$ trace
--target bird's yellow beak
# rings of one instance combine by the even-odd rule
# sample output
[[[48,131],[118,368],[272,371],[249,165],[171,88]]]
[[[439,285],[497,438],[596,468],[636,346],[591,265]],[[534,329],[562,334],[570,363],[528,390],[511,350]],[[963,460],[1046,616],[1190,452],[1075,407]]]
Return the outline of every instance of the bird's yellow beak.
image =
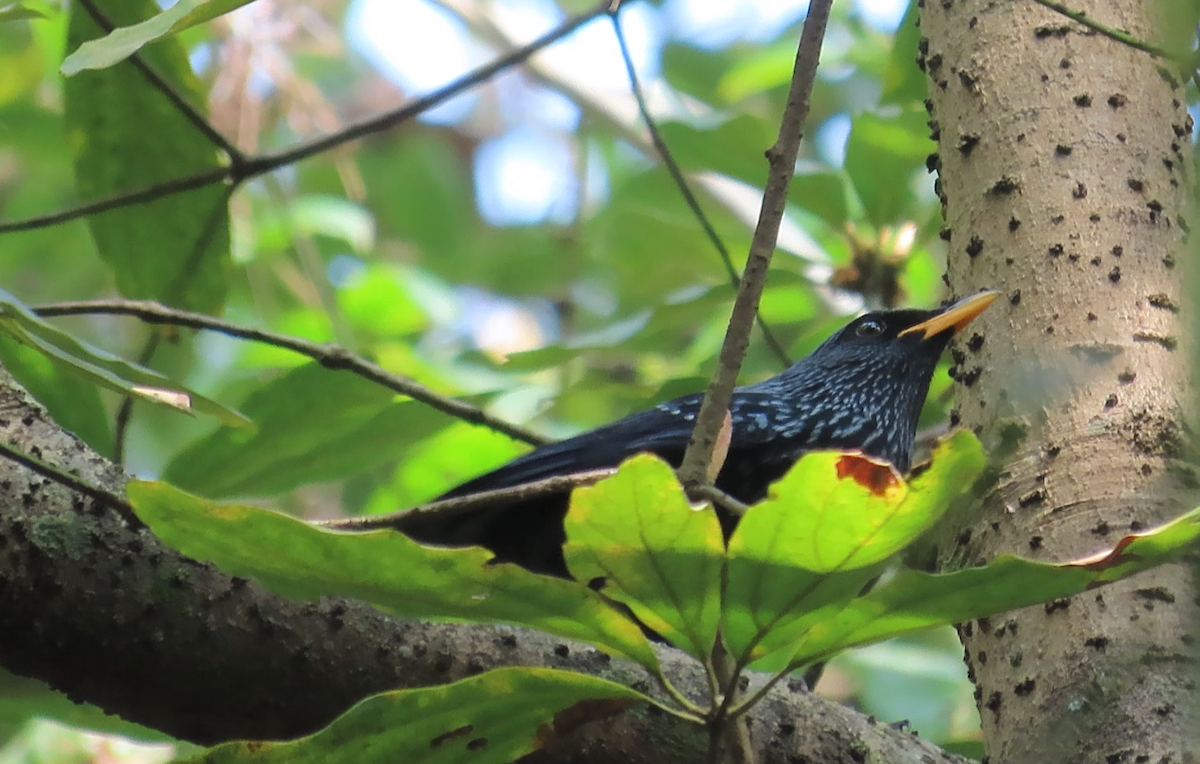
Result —
[[[958,332],[986,309],[999,295],[999,291],[989,290],[967,297],[948,307],[933,317],[901,331],[898,336],[921,332],[921,339],[928,339],[948,329]]]

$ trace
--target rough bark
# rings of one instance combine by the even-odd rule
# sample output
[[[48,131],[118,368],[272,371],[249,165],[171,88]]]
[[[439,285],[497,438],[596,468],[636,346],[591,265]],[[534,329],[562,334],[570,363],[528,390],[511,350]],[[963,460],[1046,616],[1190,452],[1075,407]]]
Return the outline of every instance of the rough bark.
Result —
[[[947,564],[975,563],[1008,551],[1043,560],[1060,560],[1098,551],[1125,534],[1170,519],[1193,504],[1196,474],[1188,461],[1189,384],[1184,322],[1187,313],[1180,262],[1193,207],[1190,131],[1183,84],[1168,63],[1096,33],[1033,2],[927,1],[922,11],[922,58],[928,75],[949,240],[949,282],[962,294],[984,286],[1002,290],[1007,297],[972,325],[973,333],[955,350],[958,408],[953,418],[981,433],[1001,462],[977,522],[942,552]],[[1194,739],[1192,637],[1197,611],[1191,571],[1182,564],[1154,570],[1113,587],[959,627],[975,682],[990,762],[1187,762]],[[1071,8],[1146,41],[1160,38],[1153,3],[1084,1]]]
[[[227,740],[292,738],[316,730],[362,697],[386,690],[448,682],[503,665],[529,665],[572,669],[651,687],[640,668],[544,634],[510,627],[412,623],[389,617],[355,601],[294,602],[274,596],[253,582],[231,578],[213,567],[184,558],[114,512],[6,460],[0,462],[0,667],[41,680],[71,697],[186,740],[206,744]],[[962,761],[909,734],[874,722],[854,711],[793,688],[778,687],[749,718],[753,741],[759,762],[878,760],[892,762]],[[695,762],[707,745],[707,731],[648,711],[594,721],[530,757],[538,762]],[[59,426],[0,368],[0,439],[109,491],[121,493],[127,476]],[[661,657],[675,685],[698,696],[706,681],[692,663],[665,647]]]

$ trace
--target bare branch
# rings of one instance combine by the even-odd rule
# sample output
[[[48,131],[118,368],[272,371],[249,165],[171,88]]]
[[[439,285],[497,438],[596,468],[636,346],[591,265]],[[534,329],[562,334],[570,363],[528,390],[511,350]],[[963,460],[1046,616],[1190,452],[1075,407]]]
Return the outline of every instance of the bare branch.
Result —
[[[683,484],[688,487],[703,483],[711,461],[716,442],[746,350],[766,278],[786,203],[788,187],[795,168],[803,126],[809,112],[809,100],[815,78],[820,49],[829,15],[830,0],[815,0],[810,5],[798,48],[791,85],[776,144],[767,150],[768,176],[758,223],[753,236],[748,258],[719,358],[719,365],[707,390],[696,420],[696,425],[679,471]]]
[[[151,324],[166,324],[215,331],[226,335],[280,347],[308,357],[331,369],[348,371],[378,384],[422,402],[453,417],[503,433],[515,439],[535,446],[547,443],[548,439],[528,429],[493,417],[477,407],[442,395],[410,378],[388,372],[377,365],[336,345],[325,345],[278,333],[247,327],[202,314],[170,308],[153,301],[138,301],[118,299],[54,303],[35,308],[35,312],[44,317],[72,315],[106,314],[131,316]]]
[[[646,126],[654,147],[689,209],[718,253],[725,267],[733,287],[738,288],[740,278],[727,247],[715,229],[694,193],[650,114],[641,84],[636,72],[619,17],[619,6],[613,8],[610,17],[633,94],[642,120]],[[756,313],[756,320],[768,345],[785,368],[791,364],[791,360],[763,318]]]

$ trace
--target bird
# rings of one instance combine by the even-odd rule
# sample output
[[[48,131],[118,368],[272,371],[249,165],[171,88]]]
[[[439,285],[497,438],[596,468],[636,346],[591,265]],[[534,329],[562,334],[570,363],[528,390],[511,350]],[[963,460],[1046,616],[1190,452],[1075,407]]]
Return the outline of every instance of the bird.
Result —
[[[998,292],[983,291],[946,307],[930,310],[907,309],[870,312],[853,319],[806,356],[772,378],[734,389],[729,406],[731,430],[727,453],[714,486],[746,505],[764,499],[771,483],[779,479],[807,451],[844,448],[890,462],[901,474],[909,470],[918,419],[939,358],[952,337],[994,302]],[[447,499],[522,485],[547,478],[612,467],[638,452],[651,452],[678,469],[693,430],[704,393],[695,393],[671,400],[561,441],[543,445],[492,471],[462,483],[438,498]],[[449,547],[482,546],[493,552],[493,563],[513,562],[535,573],[570,578],[562,550],[565,539],[563,520],[570,500],[567,491],[453,512],[414,510],[399,516],[392,526],[420,543]],[[726,539],[731,534],[737,518],[717,507]]]

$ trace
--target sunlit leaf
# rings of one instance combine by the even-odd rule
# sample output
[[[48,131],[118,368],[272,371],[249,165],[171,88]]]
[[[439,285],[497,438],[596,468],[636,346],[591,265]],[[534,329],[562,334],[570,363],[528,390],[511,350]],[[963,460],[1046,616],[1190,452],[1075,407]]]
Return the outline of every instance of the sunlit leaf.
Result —
[[[103,37],[86,42],[65,59],[60,72],[69,77],[84,69],[102,69],[113,65],[129,57],[151,42],[220,16],[248,3],[252,0],[180,0],[164,10],[139,23],[117,28]]]
[[[215,504],[185,493],[165,483],[134,481],[127,486],[128,495],[138,514],[158,537],[187,556],[213,562],[231,575],[255,578],[283,596],[310,599],[328,595],[357,598],[402,617],[486,622],[501,621],[529,626],[570,639],[588,642],[601,649],[654,667],[658,659],[638,627],[587,587],[576,582],[533,574],[512,564],[488,564],[492,553],[480,548],[450,549],[421,546],[397,531],[341,532],[319,528],[279,513],[253,507]]]
[[[1200,535],[1200,507],[1175,520],[1152,530],[1127,536],[1106,552],[1064,563],[1044,563],[1003,555],[983,566],[945,574],[933,574],[903,569],[895,577],[856,600],[834,617],[813,625],[792,661],[797,665],[819,660],[846,647],[866,644],[923,628],[960,622],[1068,596],[1161,564],[1191,547]]]
[[[624,462],[616,475],[574,492],[565,524],[567,541],[563,551],[569,570],[580,582],[604,577],[603,593],[629,606],[642,622],[691,655],[703,660],[711,654],[720,615],[720,579],[724,550],[721,527],[711,506],[692,507],[668,464],[651,455],[643,453]]]
[[[182,411],[209,415],[232,427],[241,427],[249,423],[243,415],[214,401],[175,384],[162,374],[122,359],[103,350],[92,346],[41,320],[26,306],[9,293],[0,289],[0,331],[19,343],[40,353],[60,368],[85,377],[93,383],[127,395],[132,395]]]
[[[229,742],[186,760],[186,764],[324,764],[353,761],[357,764],[393,764],[397,762],[420,762],[424,764],[507,764],[569,733],[581,723],[616,715],[645,700],[645,696],[619,684],[583,674],[539,668],[502,668],[450,684],[378,694],[359,703],[324,729],[304,738],[282,742]]]
[[[820,452],[805,455],[771,490],[767,499],[751,508],[731,537],[722,632],[734,655],[753,661],[793,641],[802,624],[853,596],[880,571],[878,567],[934,523],[982,469],[985,460],[979,442],[970,432],[959,432],[937,445],[930,466],[906,485],[888,464],[848,453]]]
[[[84,72],[66,79],[64,109],[79,196],[89,202],[220,169],[218,150],[173,103],[128,61],[108,69]],[[217,176],[216,180],[203,187],[89,215],[87,222],[100,255],[112,270],[118,287],[124,295],[211,314],[222,307],[232,278],[227,202],[229,187]],[[191,68],[183,45],[174,38],[159,41],[140,52],[144,60],[179,96],[202,114],[207,95]],[[160,12],[154,0],[96,0],[100,11],[115,23],[134,23]],[[82,6],[71,6],[67,46],[72,47],[103,33]]]
[[[23,20],[38,19],[45,18],[45,13],[23,2],[14,2],[0,6],[0,24]]]

